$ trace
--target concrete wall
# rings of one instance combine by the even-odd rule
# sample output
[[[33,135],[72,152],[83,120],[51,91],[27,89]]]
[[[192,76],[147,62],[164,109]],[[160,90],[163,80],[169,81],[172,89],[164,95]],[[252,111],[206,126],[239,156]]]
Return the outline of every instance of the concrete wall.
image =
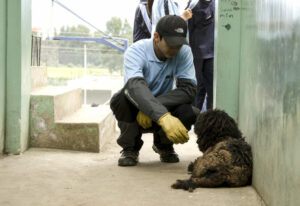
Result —
[[[5,153],[18,154],[26,149],[28,144],[29,123],[30,77],[30,66],[31,44],[31,0],[2,0],[0,4],[1,21],[0,28],[0,42],[1,46],[0,55],[1,74],[0,85],[1,89],[0,104],[0,145],[3,149],[3,139],[5,139],[4,149]],[[5,126],[5,138],[4,135],[4,124]]]
[[[21,44],[21,72],[22,77],[21,86],[21,119],[22,117],[21,126],[20,136],[21,142],[21,152],[25,151],[29,145],[29,125],[30,103],[31,81],[31,44],[32,34],[31,29],[32,31],[31,20],[31,0],[22,0],[21,5],[21,13],[20,17],[22,24],[20,31],[22,43]]]
[[[214,67],[216,68],[214,71],[214,105],[215,107],[223,109],[231,115],[236,120],[238,116],[239,82],[239,77],[240,61],[239,57],[240,53],[240,29],[241,17],[240,19],[241,12],[239,9],[235,10],[232,8],[241,4],[241,0],[222,0],[216,1],[215,30],[215,52]]]
[[[216,63],[217,61],[216,76],[217,106],[226,110],[237,119],[242,130],[248,141],[252,146],[254,158],[254,168],[253,185],[261,196],[267,205],[277,206],[295,206],[300,204],[300,166],[299,162],[300,152],[300,63],[300,1],[286,0],[244,0],[240,1],[228,0],[220,0],[217,11],[218,22],[217,27],[217,34],[218,38],[216,46],[217,52]],[[235,85],[238,80],[239,90],[230,90],[230,84]],[[241,53],[237,52],[239,43]],[[233,71],[240,74],[232,76]],[[231,25],[230,29],[226,28],[227,24]],[[239,111],[236,117],[234,110]],[[233,36],[239,36],[236,40]]]
[[[0,3],[0,155],[3,151],[4,145],[5,123],[5,80],[6,72],[5,74],[6,68],[6,1],[1,0]]]
[[[254,157],[254,173],[253,184],[265,201],[267,205],[286,205],[293,206],[300,205],[300,137],[300,24],[300,5],[299,1],[276,0],[255,0],[244,0],[242,7],[244,8],[242,17],[241,50],[241,68],[239,108],[239,124],[253,147]]]

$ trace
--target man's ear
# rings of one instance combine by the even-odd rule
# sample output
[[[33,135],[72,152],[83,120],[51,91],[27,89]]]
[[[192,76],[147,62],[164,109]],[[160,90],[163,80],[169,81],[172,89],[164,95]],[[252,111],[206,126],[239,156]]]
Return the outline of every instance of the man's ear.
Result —
[[[156,32],[154,32],[154,41],[157,43],[159,43],[160,39],[160,35]]]

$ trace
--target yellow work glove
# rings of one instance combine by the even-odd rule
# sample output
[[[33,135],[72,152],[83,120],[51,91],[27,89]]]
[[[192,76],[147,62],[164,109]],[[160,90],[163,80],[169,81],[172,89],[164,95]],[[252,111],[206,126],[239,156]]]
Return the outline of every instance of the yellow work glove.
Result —
[[[189,140],[188,131],[179,119],[173,116],[168,112],[169,113],[164,114],[158,121],[157,123],[161,126],[165,133],[168,139],[172,142],[176,144],[180,143],[182,144],[188,141]]]
[[[136,118],[139,125],[145,129],[147,129],[151,127],[152,127],[152,120],[146,115],[140,111],[139,111],[137,116]]]

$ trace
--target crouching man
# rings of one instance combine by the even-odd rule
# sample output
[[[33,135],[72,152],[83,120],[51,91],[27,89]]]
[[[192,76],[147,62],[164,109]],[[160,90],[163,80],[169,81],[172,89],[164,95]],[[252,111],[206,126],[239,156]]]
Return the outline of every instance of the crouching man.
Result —
[[[126,51],[124,59],[124,70],[125,86],[111,98],[110,106],[117,120],[121,133],[117,142],[123,149],[122,154],[118,162],[119,166],[133,166],[137,164],[139,152],[143,144],[141,137],[143,132],[153,132],[154,136],[153,150],[160,155],[160,160],[163,162],[172,163],[179,162],[178,155],[174,152],[173,144],[184,143],[189,140],[188,131],[196,120],[196,116],[199,111],[191,105],[196,94],[196,89],[195,70],[193,64],[193,59],[191,50],[186,41],[187,27],[186,23],[181,17],[172,15],[167,15],[158,22],[153,38],[141,40],[135,43]],[[176,88],[172,85],[176,82]]]

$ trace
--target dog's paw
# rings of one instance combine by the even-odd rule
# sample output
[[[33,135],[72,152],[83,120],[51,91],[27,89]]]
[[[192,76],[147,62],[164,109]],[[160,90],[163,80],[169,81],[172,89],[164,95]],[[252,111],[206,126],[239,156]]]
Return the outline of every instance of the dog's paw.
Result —
[[[196,187],[194,185],[191,181],[192,180],[177,180],[171,187],[174,189],[181,189],[191,192],[193,192]]]
[[[191,187],[190,187],[188,191],[191,192],[192,192],[196,189]]]
[[[182,181],[183,180],[178,180],[173,184],[170,186],[174,189],[181,189]]]

